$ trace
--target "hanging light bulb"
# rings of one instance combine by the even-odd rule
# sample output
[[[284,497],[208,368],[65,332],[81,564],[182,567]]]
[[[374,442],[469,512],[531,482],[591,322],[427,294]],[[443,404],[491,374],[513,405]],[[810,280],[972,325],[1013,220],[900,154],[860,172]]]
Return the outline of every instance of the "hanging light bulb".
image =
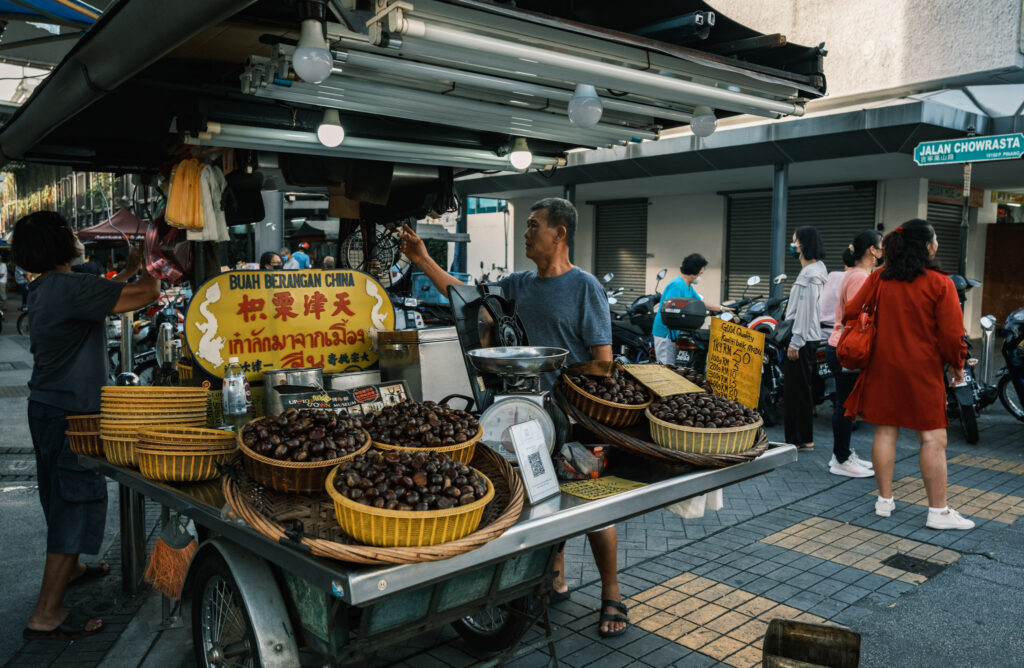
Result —
[[[700,137],[707,137],[714,133],[717,127],[717,119],[714,113],[714,110],[706,106],[699,105],[694,108],[694,113],[690,125],[693,134]]]
[[[599,121],[603,111],[603,106],[593,85],[583,84],[578,84],[573,95],[568,104],[568,116],[572,125],[583,128],[593,128]]]
[[[509,161],[512,167],[518,170],[524,170],[530,167],[533,160],[533,156],[528,146],[526,139],[522,137],[517,137],[513,144],[512,151],[509,156]]]
[[[321,144],[327,147],[336,147],[342,143],[345,137],[345,132],[340,122],[340,118],[338,110],[331,108],[326,108],[324,111],[322,121],[317,130],[317,136]]]
[[[301,22],[301,29],[300,38],[292,57],[292,66],[296,74],[306,82],[317,84],[322,82],[330,75],[333,68],[333,56],[328,49],[323,34],[323,23],[317,18],[304,18]]]

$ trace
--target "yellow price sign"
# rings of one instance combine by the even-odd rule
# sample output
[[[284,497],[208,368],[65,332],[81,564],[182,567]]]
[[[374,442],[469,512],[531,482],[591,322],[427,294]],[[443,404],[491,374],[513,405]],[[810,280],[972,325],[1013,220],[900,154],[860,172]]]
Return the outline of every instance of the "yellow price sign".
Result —
[[[718,318],[711,318],[710,339],[706,371],[706,377],[717,395],[736,401],[751,409],[757,409],[759,397],[765,334]]]
[[[260,380],[265,369],[321,367],[325,373],[352,371],[368,368],[378,360],[371,348],[370,329],[381,331],[394,329],[395,319],[393,306],[383,287],[372,276],[353,270],[310,270],[285,271],[233,271],[218,275],[202,285],[191,300],[185,323],[185,337],[196,363],[211,375],[223,377],[229,357],[237,357],[249,380]]]

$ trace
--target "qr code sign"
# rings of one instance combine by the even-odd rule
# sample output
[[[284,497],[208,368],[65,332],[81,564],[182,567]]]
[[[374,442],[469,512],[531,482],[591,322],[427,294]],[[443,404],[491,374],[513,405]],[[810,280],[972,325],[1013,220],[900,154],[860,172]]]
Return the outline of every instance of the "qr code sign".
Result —
[[[539,452],[534,452],[529,454],[527,458],[530,465],[532,476],[536,478],[542,476],[544,472],[544,465]]]

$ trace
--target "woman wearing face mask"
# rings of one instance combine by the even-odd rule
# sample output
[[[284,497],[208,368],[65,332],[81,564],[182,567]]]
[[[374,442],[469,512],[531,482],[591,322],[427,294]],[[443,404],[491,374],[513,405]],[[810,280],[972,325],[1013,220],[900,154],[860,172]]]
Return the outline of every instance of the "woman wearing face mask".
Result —
[[[876,515],[888,518],[895,510],[892,481],[897,438],[901,427],[915,430],[920,444],[920,467],[929,505],[926,526],[933,529],[973,529],[974,523],[946,505],[946,425],[944,364],[951,366],[951,385],[963,381],[963,366],[967,352],[964,336],[963,316],[953,282],[935,264],[938,242],[933,228],[924,220],[909,220],[884,238],[884,268],[872,274],[845,307],[843,321],[855,318],[876,293],[876,334],[870,358],[846,402],[846,417],[858,416],[875,425],[872,456],[879,493],[875,506]]]
[[[658,312],[655,316],[652,332],[654,338],[656,360],[662,364],[674,364],[676,352],[674,340],[670,331],[662,322],[660,313],[661,307],[667,299],[676,299],[687,298],[703,300],[707,309],[712,312],[731,311],[732,309],[705,300],[695,289],[700,282],[708,262],[703,256],[696,252],[685,257],[680,267],[681,275],[676,277],[665,286],[659,306]]]
[[[873,476],[872,464],[860,459],[850,447],[850,443],[853,421],[846,418],[844,404],[859,376],[856,371],[848,372],[839,364],[836,354],[836,348],[843,329],[842,318],[846,303],[854,297],[882,258],[881,234],[873,230],[865,230],[858,234],[843,254],[844,263],[848,265],[840,283],[834,310],[835,325],[826,345],[826,360],[835,380],[836,388],[832,421],[834,441],[833,454],[829,466],[830,473],[855,478]]]
[[[801,262],[802,268],[791,291],[785,317],[793,321],[792,335],[788,346],[784,371],[784,411],[786,440],[801,449],[813,449],[813,412],[814,408],[812,385],[816,375],[815,366],[816,351],[822,340],[820,299],[822,290],[827,281],[827,270],[822,260],[825,255],[820,233],[815,227],[805,226],[795,229],[789,251]]]

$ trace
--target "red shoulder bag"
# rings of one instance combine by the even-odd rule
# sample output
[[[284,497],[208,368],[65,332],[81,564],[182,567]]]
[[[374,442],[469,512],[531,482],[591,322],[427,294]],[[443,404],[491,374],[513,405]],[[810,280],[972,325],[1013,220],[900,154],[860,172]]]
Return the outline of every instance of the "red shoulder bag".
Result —
[[[843,330],[836,348],[836,357],[843,368],[863,370],[867,367],[870,360],[876,332],[875,320],[880,284],[880,277],[876,282],[875,289],[870,298],[864,303],[861,311],[856,318],[844,322]]]

